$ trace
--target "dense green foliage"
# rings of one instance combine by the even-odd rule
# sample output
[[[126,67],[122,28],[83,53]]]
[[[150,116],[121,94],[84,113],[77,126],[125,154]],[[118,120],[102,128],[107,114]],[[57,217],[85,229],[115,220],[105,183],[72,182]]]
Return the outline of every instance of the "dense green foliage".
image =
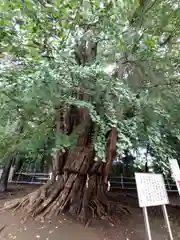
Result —
[[[75,136],[55,136],[54,130],[56,110],[60,106],[64,112],[72,103],[80,107],[87,107],[96,126],[96,131],[93,136],[97,159],[105,160],[105,138],[107,133],[112,126],[116,126],[118,130],[118,141],[117,148],[120,155],[127,148],[136,150],[140,148],[145,148],[149,145],[154,162],[162,167],[165,172],[167,168],[168,158],[176,157],[180,148],[178,148],[180,137],[180,83],[178,67],[180,67],[178,37],[180,33],[180,10],[178,6],[178,1],[159,0],[147,1],[133,0],[85,1],[81,0],[77,1],[69,0],[65,1],[57,0],[50,1],[46,0],[17,0],[9,1],[1,0],[1,36],[0,99],[0,159],[5,159],[6,155],[21,152],[31,158],[41,159],[45,153],[48,156],[60,149],[71,147],[75,142]],[[85,66],[78,65],[75,59],[75,50],[83,41],[90,40],[97,43],[97,57]],[[90,101],[86,102],[79,99],[79,91],[90,95]],[[106,71],[108,67],[114,65],[115,74]]]

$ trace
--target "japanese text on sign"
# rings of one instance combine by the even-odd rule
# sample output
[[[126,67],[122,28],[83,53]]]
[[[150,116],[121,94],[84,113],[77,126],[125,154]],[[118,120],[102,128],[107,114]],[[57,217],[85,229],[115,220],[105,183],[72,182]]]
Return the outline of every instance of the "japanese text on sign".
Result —
[[[169,202],[165,186],[163,177],[161,174],[141,173],[135,173],[135,176],[137,188],[139,202],[139,206],[142,207],[155,206],[168,204]]]

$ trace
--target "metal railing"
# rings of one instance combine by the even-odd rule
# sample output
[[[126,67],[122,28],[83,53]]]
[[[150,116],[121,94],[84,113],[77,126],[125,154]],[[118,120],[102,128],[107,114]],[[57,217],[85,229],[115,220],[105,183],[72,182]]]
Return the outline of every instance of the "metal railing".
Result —
[[[25,172],[21,172],[19,173],[15,173],[13,177],[9,182],[19,184],[35,184],[39,185],[44,184],[48,181],[49,178],[50,180],[50,173],[41,173]]]
[[[110,177],[111,187],[112,190],[115,189],[113,190],[118,189],[116,190],[121,189],[136,190],[136,184],[135,177],[125,177],[122,175],[120,176],[114,176]],[[177,190],[176,183],[170,178],[164,178],[166,188],[168,192],[177,192]]]
[[[46,183],[50,177],[50,173],[43,173],[23,172],[19,172],[21,173],[16,173],[10,181],[9,179],[9,182],[17,184],[34,184],[41,185]],[[110,178],[111,190],[116,190],[116,191],[124,189],[125,190],[136,190],[136,185],[135,178],[133,177],[125,177],[122,175],[118,176],[111,176]],[[164,178],[165,182],[165,185],[168,192],[177,192],[177,188],[175,183],[172,179],[168,178]]]

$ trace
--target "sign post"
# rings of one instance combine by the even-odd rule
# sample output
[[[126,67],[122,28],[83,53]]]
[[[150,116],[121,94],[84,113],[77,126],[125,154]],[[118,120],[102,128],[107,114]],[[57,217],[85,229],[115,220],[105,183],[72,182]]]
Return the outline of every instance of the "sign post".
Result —
[[[145,225],[147,237],[148,240],[152,240],[151,232],[150,227],[148,215],[147,208],[145,207],[143,207],[143,212]]]
[[[180,169],[178,163],[176,159],[170,159],[169,161],[172,174],[172,178],[173,176],[175,183],[176,181],[176,185],[180,196]]]
[[[169,220],[166,207],[165,205],[162,205],[162,209],[164,217],[166,224],[166,226],[168,230],[170,238],[170,240],[174,240],[173,239],[172,233]]]
[[[172,232],[171,229],[167,212],[166,208],[166,204],[169,204],[169,200],[167,194],[162,174],[142,173],[135,173],[135,177],[136,181],[138,195],[139,205],[142,209],[143,207],[143,212],[146,230],[147,238],[148,240],[152,240],[151,233],[148,216],[147,209],[147,207],[156,206],[157,206],[161,205],[168,232],[170,237],[170,240],[173,240]]]

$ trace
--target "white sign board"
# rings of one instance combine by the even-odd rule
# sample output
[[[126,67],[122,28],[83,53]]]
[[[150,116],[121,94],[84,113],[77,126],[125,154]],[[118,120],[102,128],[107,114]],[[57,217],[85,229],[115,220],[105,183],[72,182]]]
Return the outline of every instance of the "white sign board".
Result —
[[[172,178],[173,176],[175,183],[176,181],[176,185],[180,196],[180,169],[178,163],[176,159],[170,159],[169,161],[172,173]]]
[[[145,207],[162,205],[169,204],[169,200],[167,194],[164,181],[162,174],[146,173],[135,173],[135,177],[137,188],[139,202],[139,206],[141,207]]]

